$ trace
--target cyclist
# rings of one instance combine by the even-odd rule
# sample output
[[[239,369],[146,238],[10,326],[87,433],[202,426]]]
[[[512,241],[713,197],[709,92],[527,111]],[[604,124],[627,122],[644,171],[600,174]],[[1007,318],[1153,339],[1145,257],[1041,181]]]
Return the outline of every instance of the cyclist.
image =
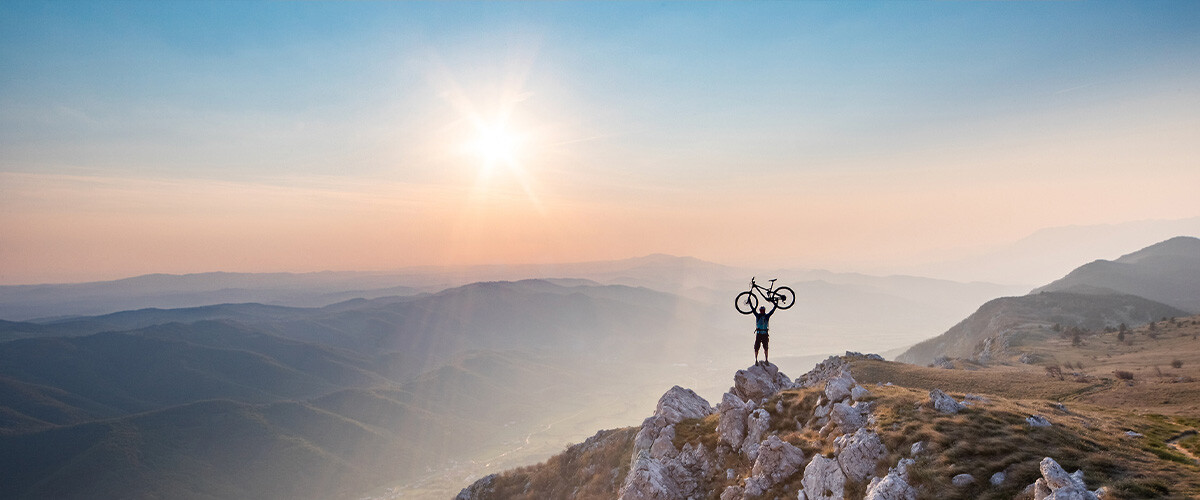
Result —
[[[765,306],[761,306],[758,310],[753,313],[755,317],[756,325],[755,333],[756,337],[754,344],[755,365],[759,365],[758,356],[760,344],[763,350],[764,356],[763,366],[769,365],[769,346],[768,325],[770,317],[777,309],[777,304],[773,301],[771,311],[767,311]]]

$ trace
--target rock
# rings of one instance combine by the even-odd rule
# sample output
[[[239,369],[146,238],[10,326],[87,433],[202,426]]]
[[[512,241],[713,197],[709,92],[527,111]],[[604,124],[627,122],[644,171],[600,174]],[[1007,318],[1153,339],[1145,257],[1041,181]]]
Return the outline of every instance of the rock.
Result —
[[[492,498],[495,494],[494,480],[497,478],[497,474],[491,474],[484,477],[460,491],[454,500],[473,500],[483,498]]]
[[[828,380],[838,374],[844,367],[848,369],[848,363],[843,357],[832,356],[819,363],[811,370],[807,373],[796,379],[795,385],[799,387],[814,387],[823,384]]]
[[[649,452],[660,430],[667,425],[665,418],[653,416],[644,420],[634,440],[634,455],[642,451]]]
[[[1140,433],[1133,431],[1127,431],[1126,430],[1125,435],[1132,438],[1137,438],[1144,437],[1144,435]]]
[[[868,486],[863,500],[916,500],[917,492],[908,482],[907,470],[915,461],[911,459],[901,459],[898,463],[896,468],[891,469],[887,475],[882,478],[874,478]]]
[[[661,460],[644,457],[635,462],[619,492],[619,498],[626,500],[662,500],[683,498],[678,485]]]
[[[1067,473],[1056,461],[1049,457],[1045,457],[1040,463],[1040,471],[1047,484],[1051,490],[1056,490],[1063,487],[1077,484],[1078,479]]]
[[[850,392],[851,398],[856,401],[860,401],[865,399],[871,396],[871,392],[864,387],[860,385],[855,385]]]
[[[990,403],[990,400],[986,397],[973,394],[966,394],[964,397],[965,400],[983,404]]]
[[[722,492],[720,496],[720,500],[742,500],[743,496],[743,490],[740,486],[732,485],[725,488]]]
[[[1040,462],[1040,469],[1042,477],[1037,479],[1026,491],[1032,488],[1033,498],[1037,500],[1098,500],[1098,495],[1088,490],[1083,480],[1083,474],[1081,470],[1069,475],[1053,458],[1047,457]]]
[[[1044,478],[1039,478],[1031,485],[1033,488],[1033,496],[1035,500],[1043,500],[1050,495],[1052,491]]]
[[[747,418],[746,425],[747,432],[741,450],[751,460],[757,459],[757,451],[763,435],[768,429],[770,425],[770,415],[765,409],[756,409],[749,414]]]
[[[726,479],[731,481],[737,477],[736,474],[735,470],[731,468],[730,468],[726,470]]]
[[[963,405],[940,390],[934,388],[929,394],[933,408],[938,411],[945,414],[955,414],[965,408]]]
[[[956,475],[952,479],[952,484],[957,487],[962,487],[966,486],[975,482],[975,478],[970,474],[964,473]]]
[[[857,384],[851,376],[847,366],[826,382],[824,394],[827,399],[832,402],[837,402],[842,401],[850,397],[852,388]]]
[[[675,424],[685,419],[703,418],[713,413],[713,409],[706,400],[698,395],[693,391],[676,385],[666,392],[659,400],[656,407],[655,415],[665,417],[667,424]]]
[[[838,449],[837,460],[846,478],[852,481],[858,482],[873,474],[877,464],[887,453],[886,449],[878,435],[863,428],[859,428],[852,434],[843,435],[835,439],[835,445]]]
[[[914,457],[921,453],[925,451],[926,446],[924,441],[919,441],[912,444],[910,448],[910,455]]]
[[[1045,500],[1098,500],[1097,495],[1080,486],[1072,485],[1055,490]]]
[[[1048,427],[1052,426],[1051,422],[1043,416],[1039,415],[1034,415],[1026,418],[1026,422],[1032,427]]]
[[[746,431],[746,421],[751,409],[739,398],[731,393],[725,393],[717,408],[720,416],[717,427],[718,440],[736,450],[740,448],[744,439]]]
[[[1004,482],[1007,477],[1005,472],[1001,471],[1002,472],[997,472],[992,475],[989,480],[989,483],[994,486],[999,486]]]
[[[782,440],[776,435],[772,435],[761,443],[758,454],[751,471],[753,478],[763,478],[759,482],[766,489],[785,480],[797,472],[804,463],[804,454],[800,449]]]
[[[678,455],[678,451],[675,447],[673,441],[675,437],[675,430],[674,425],[669,425],[660,430],[650,449],[650,456],[657,459],[673,458]]]
[[[933,366],[934,366],[946,369],[954,369],[954,364],[953,360],[946,356],[937,356],[933,362]]]
[[[842,500],[845,482],[845,478],[836,460],[827,458],[821,455],[816,455],[805,468],[802,483],[804,492],[808,500]]]
[[[865,419],[858,409],[844,403],[836,403],[831,407],[829,417],[831,421],[841,429],[843,433],[853,433],[866,424]]]
[[[794,384],[788,377],[779,371],[777,366],[769,363],[767,366],[755,365],[749,368],[736,371],[734,378],[734,387],[729,391],[743,400],[759,402],[773,395],[781,390],[792,388]]]
[[[1103,486],[1095,491],[1094,493],[1099,500],[1109,500],[1109,498],[1113,496],[1112,490],[1107,486]]]

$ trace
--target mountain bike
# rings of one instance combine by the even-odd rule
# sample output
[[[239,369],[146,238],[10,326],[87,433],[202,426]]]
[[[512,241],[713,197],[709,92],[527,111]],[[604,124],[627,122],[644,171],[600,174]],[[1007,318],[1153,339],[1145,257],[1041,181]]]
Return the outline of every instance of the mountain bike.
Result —
[[[751,279],[749,291],[741,292],[735,299],[735,307],[741,314],[752,314],[758,307],[760,295],[765,300],[774,304],[780,309],[789,309],[795,302],[795,293],[790,287],[782,286],[775,288],[775,279],[771,279],[769,286],[765,288],[755,282],[755,278]]]

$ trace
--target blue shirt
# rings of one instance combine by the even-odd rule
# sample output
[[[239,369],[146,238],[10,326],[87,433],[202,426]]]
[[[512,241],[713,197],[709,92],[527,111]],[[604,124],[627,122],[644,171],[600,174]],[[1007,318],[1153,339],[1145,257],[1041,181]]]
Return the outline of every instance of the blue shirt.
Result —
[[[768,330],[768,324],[770,316],[775,312],[773,308],[770,312],[764,313],[760,313],[756,311],[754,313],[756,320],[756,331],[764,332]]]

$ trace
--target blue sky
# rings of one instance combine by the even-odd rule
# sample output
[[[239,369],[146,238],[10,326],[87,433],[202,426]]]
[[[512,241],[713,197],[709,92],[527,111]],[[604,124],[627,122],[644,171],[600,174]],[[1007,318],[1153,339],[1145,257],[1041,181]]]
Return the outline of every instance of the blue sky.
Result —
[[[0,280],[72,275],[70,269],[108,266],[116,274],[143,271],[121,258],[131,237],[163,250],[136,258],[151,271],[376,268],[416,264],[615,258],[661,251],[732,261],[843,266],[930,257],[933,252],[1011,240],[1045,226],[1200,216],[1195,200],[1127,205],[1111,200],[1132,186],[1180,197],[1183,185],[1200,185],[1196,170],[1200,107],[1200,6],[1193,2],[493,2],[120,2],[6,2],[0,6],[0,158],[0,227],[15,235],[5,257],[32,269],[49,265],[35,257],[76,240],[41,226],[66,219],[119,226],[88,239],[110,257],[94,262],[57,249],[50,272],[0,270]],[[253,252],[180,263],[179,238],[162,231],[163,224],[193,227],[227,249],[249,236],[234,226],[289,227],[288,246],[305,245],[339,224],[334,216],[309,226],[279,214],[328,213],[388,226],[392,245],[412,245],[404,258],[362,250],[282,263],[270,255],[283,249],[257,243]],[[487,173],[457,151],[473,132],[468,114],[491,119],[509,109],[512,129],[529,140],[508,174]],[[761,199],[784,200],[798,216],[778,228],[786,247],[817,238],[833,242],[821,249],[749,253],[733,243],[753,236],[736,220],[774,221],[769,210],[747,209]],[[179,201],[175,189],[221,200],[225,213]],[[496,227],[512,227],[521,241],[496,249]],[[126,219],[148,204],[158,218],[137,224]],[[1040,199],[1038,209],[1011,210],[1013,198]],[[889,242],[895,253],[860,251],[871,240]],[[996,221],[990,236],[973,227],[981,220]],[[664,228],[660,239],[638,237],[649,228]],[[434,222],[454,230],[415,229]],[[344,234],[352,247],[372,244]],[[154,193],[176,200],[157,204]]]

